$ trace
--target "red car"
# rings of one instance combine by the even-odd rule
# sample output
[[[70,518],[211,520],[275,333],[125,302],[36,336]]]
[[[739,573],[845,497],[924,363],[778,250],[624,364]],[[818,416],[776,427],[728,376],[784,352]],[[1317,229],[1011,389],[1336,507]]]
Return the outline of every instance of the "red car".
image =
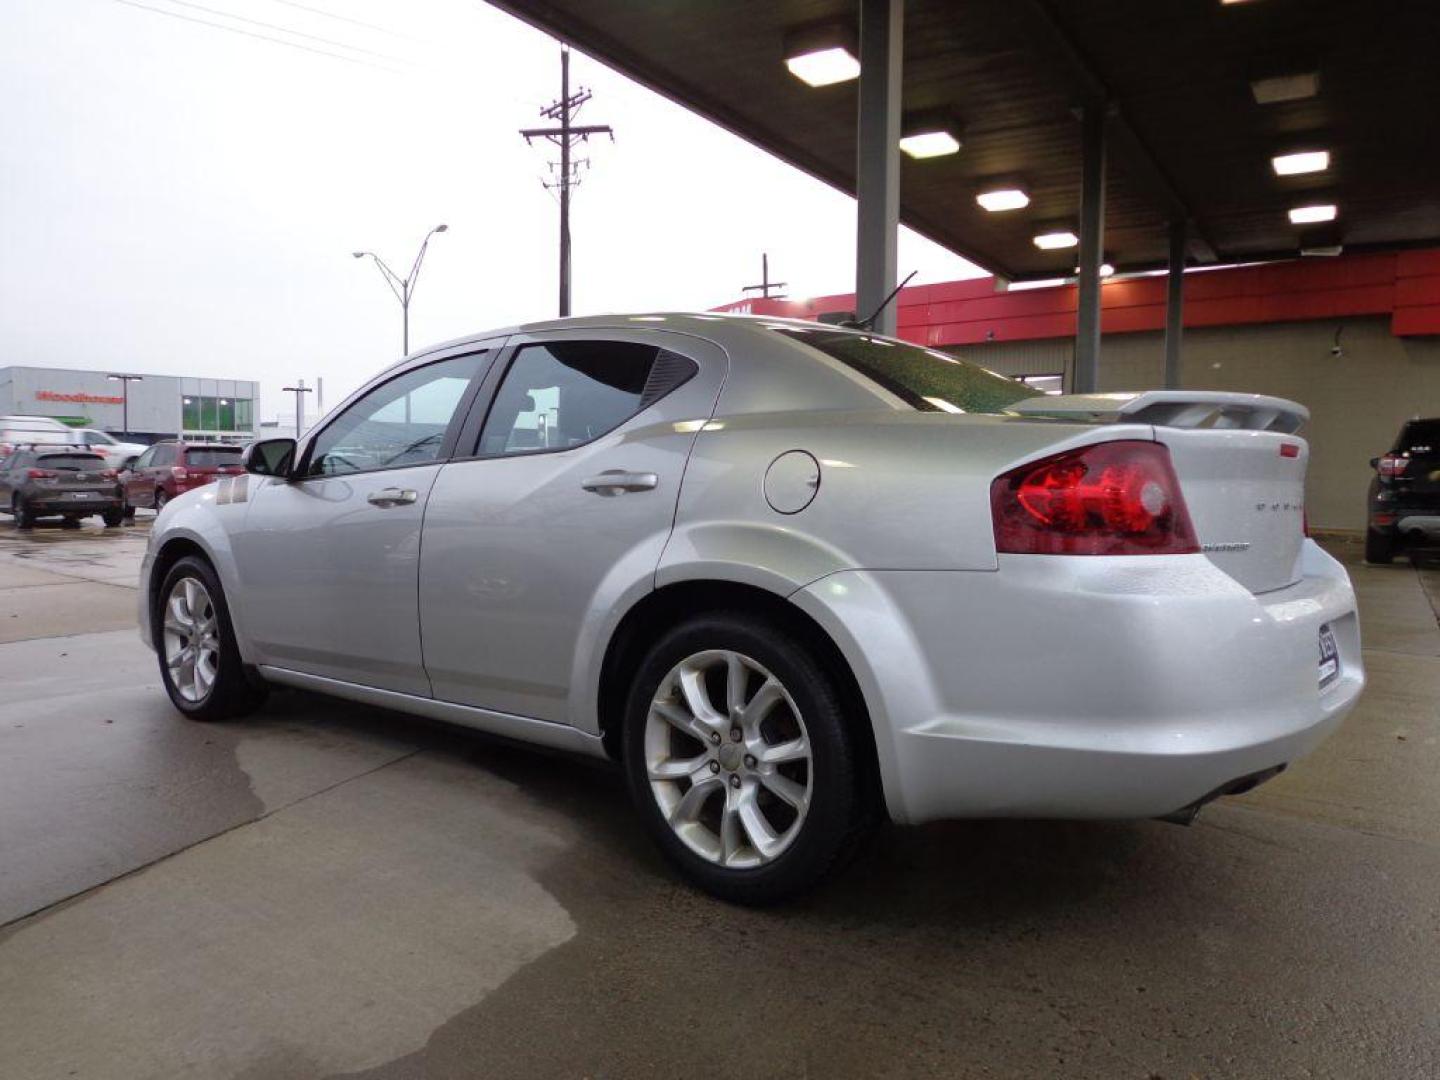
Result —
[[[193,443],[171,440],[157,443],[128,463],[121,474],[126,516],[133,516],[135,507],[149,507],[159,510],[171,499],[189,490],[212,482],[221,476],[241,474],[245,471],[241,463],[242,446],[208,443]]]

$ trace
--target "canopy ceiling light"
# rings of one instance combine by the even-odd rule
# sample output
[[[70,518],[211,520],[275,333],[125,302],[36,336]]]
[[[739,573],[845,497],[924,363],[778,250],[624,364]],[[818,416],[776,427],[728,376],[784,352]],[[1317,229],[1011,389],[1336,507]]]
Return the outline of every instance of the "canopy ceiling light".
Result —
[[[1003,186],[995,186],[976,194],[976,202],[988,212],[1003,212],[1026,208],[1030,202],[1028,194],[1017,184],[1010,184]]]
[[[853,28],[844,23],[822,23],[799,27],[787,33],[785,39],[785,64],[791,73],[811,87],[822,87],[856,79],[860,73],[857,42]]]
[[[1337,208],[1334,204],[1316,204],[1292,208],[1289,212],[1289,219],[1292,224],[1309,224],[1332,221],[1336,218]]]
[[[1255,79],[1251,83],[1252,94],[1257,104],[1265,105],[1306,99],[1318,95],[1320,79],[1318,71],[1290,73]]]
[[[1075,247],[1079,242],[1078,236],[1072,231],[1065,229],[1057,229],[1034,235],[1033,242],[1036,247],[1042,250],[1058,250]]]
[[[1279,155],[1272,158],[1272,166],[1277,176],[1300,175],[1326,171],[1330,164],[1330,152],[1323,150],[1316,150]]]
[[[922,159],[958,153],[962,145],[959,137],[960,125],[949,113],[941,111],[927,111],[906,116],[902,124],[902,136],[899,141],[900,150],[913,158]]]

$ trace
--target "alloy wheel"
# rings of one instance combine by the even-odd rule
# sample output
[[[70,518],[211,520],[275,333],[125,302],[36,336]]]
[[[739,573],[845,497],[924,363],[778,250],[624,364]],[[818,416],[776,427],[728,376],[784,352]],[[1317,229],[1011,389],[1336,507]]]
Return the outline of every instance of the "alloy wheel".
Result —
[[[810,740],[798,707],[780,680],[753,659],[731,650],[709,650],[691,655],[675,665],[660,682],[646,719],[644,755],[650,790],[662,814],[677,837],[700,856],[729,870],[759,867],[779,857],[799,836],[811,803],[813,777]]]
[[[197,578],[186,576],[175,582],[163,608],[162,636],[165,662],[176,691],[187,702],[200,703],[209,696],[219,674],[220,654],[220,635],[218,613],[206,585]]]

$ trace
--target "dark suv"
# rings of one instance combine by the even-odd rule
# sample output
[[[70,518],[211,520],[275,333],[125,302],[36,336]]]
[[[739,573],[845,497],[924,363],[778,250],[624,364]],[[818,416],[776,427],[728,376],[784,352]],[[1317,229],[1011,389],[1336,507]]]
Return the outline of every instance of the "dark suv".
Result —
[[[1440,418],[1412,419],[1404,424],[1390,452],[1370,462],[1376,473],[1370,484],[1368,499],[1368,524],[1365,547],[1366,560],[1373,563],[1389,563],[1395,555],[1406,549],[1440,543]]]
[[[242,446],[213,443],[192,443],[168,440],[155,444],[126,466],[121,478],[124,489],[128,513],[133,514],[134,507],[152,507],[158,511],[171,499],[188,490],[208,484],[222,475],[233,475],[245,472],[241,462]]]
[[[66,527],[77,527],[81,518],[99,513],[107,527],[119,526],[123,519],[123,499],[116,471],[108,467],[101,455],[80,447],[35,445],[17,447],[0,465],[0,508],[10,511],[18,528],[29,530],[40,516],[61,516]]]

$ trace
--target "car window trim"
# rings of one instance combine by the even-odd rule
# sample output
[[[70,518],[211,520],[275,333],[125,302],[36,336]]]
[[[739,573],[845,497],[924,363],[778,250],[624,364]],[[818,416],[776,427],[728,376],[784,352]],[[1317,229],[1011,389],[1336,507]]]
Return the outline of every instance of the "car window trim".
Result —
[[[487,382],[483,399],[477,399],[462,431],[452,462],[485,461],[567,453],[588,447],[622,429],[657,405],[698,375],[701,369],[700,361],[682,348],[666,344],[666,335],[652,331],[617,329],[576,329],[513,335],[494,365],[495,377]],[[521,349],[528,346],[575,341],[604,341],[655,347],[659,351],[670,351],[690,361],[694,368],[691,374],[640,410],[631,414],[612,428],[584,442],[565,447],[551,447],[493,453],[479,453],[479,441],[504,379]],[[458,453],[460,446],[474,447],[474,452],[467,454]]]
[[[392,374],[364,386],[350,399],[321,427],[306,436],[300,461],[291,478],[292,482],[299,483],[379,473],[446,463],[451,459],[466,418],[482,383],[496,364],[495,360],[470,379],[453,412],[436,456],[428,461],[388,465],[336,474],[308,475],[314,447],[321,435],[348,413],[349,408],[374,391],[398,379],[431,366],[467,356],[499,353],[499,348],[488,342],[473,342],[437,355],[427,355],[422,361],[405,365]]]

